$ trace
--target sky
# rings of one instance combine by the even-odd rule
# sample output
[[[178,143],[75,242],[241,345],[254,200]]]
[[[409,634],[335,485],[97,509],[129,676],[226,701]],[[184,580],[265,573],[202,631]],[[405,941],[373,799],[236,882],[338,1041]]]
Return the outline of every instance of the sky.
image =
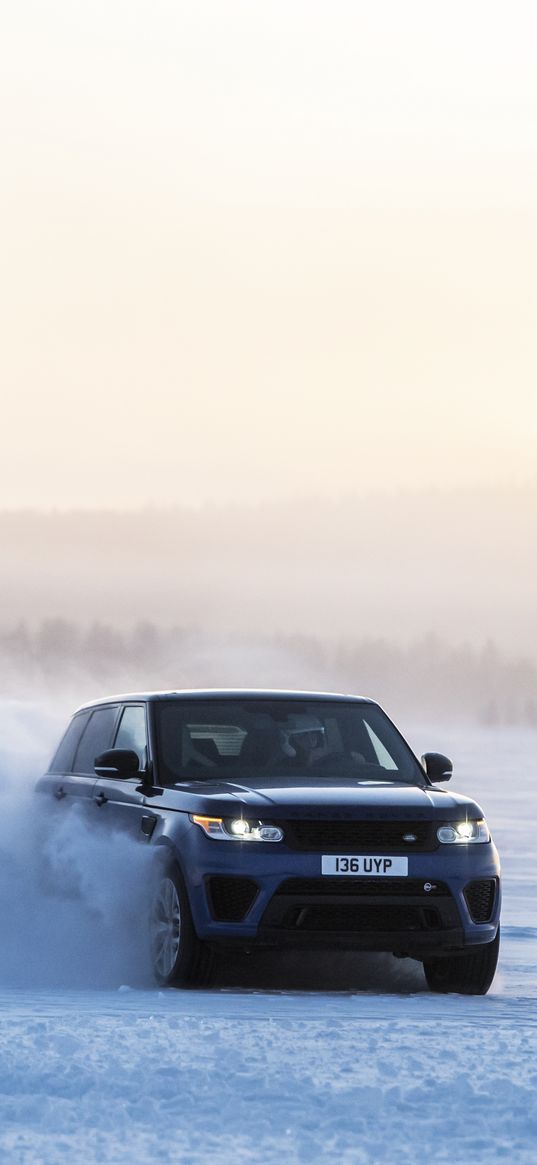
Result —
[[[0,508],[128,507],[353,495],[375,490],[535,484],[537,251],[537,11],[532,3],[516,3],[330,0],[225,0],[92,0],[19,0],[3,6],[0,18],[0,272],[2,441]]]

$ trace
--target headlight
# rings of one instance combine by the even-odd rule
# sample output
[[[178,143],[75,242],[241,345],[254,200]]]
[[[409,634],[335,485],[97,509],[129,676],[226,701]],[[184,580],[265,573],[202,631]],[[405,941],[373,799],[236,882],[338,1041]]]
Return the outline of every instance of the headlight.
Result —
[[[225,819],[218,817],[211,817],[196,815],[190,815],[191,821],[202,828],[207,836],[214,839],[226,841],[250,841],[270,843],[281,842],[284,837],[283,831],[277,826],[257,821],[250,821],[242,818],[232,819]]]
[[[485,843],[490,841],[490,833],[487,825],[484,819],[479,819],[454,823],[444,824],[437,829],[437,837],[440,842],[444,844],[464,844]]]

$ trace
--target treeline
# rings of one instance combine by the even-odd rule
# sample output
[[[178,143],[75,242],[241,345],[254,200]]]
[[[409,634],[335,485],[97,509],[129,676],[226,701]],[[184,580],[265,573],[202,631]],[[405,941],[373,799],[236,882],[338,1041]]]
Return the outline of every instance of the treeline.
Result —
[[[25,698],[71,690],[81,701],[102,692],[193,687],[277,687],[349,691],[373,696],[397,715],[398,709],[415,718],[466,718],[488,725],[515,724],[537,727],[537,666],[531,659],[508,657],[491,641],[481,646],[461,645],[453,647],[432,633],[404,647],[379,637],[340,641],[304,636],[213,635],[201,630],[176,626],[164,629],[151,622],[142,622],[126,630],[99,621],[85,627],[66,619],[54,618],[31,627],[23,622],[0,632],[0,692],[5,697]]]

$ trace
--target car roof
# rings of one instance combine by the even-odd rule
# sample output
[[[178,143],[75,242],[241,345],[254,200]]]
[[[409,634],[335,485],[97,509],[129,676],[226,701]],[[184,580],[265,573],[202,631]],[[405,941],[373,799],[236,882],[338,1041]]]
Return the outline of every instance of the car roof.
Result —
[[[77,708],[77,712],[102,705],[129,702],[155,702],[169,700],[187,701],[192,700],[262,699],[309,701],[357,702],[370,704],[375,702],[367,697],[350,694],[327,692],[268,689],[236,689],[183,689],[160,691],[126,693],[103,697],[86,703]]]

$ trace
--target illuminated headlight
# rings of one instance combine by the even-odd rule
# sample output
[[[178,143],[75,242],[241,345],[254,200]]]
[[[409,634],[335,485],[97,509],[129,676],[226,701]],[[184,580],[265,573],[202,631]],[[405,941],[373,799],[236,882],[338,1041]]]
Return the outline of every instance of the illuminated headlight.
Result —
[[[462,844],[485,843],[490,841],[490,833],[487,825],[484,819],[464,821],[456,823],[445,824],[439,827],[437,831],[437,836],[439,841],[444,844]]]
[[[270,843],[281,842],[284,837],[282,829],[277,826],[258,821],[250,821],[240,818],[230,820],[217,817],[211,817],[196,815],[191,815],[191,821],[202,828],[206,835],[214,839],[226,841],[249,841]]]

